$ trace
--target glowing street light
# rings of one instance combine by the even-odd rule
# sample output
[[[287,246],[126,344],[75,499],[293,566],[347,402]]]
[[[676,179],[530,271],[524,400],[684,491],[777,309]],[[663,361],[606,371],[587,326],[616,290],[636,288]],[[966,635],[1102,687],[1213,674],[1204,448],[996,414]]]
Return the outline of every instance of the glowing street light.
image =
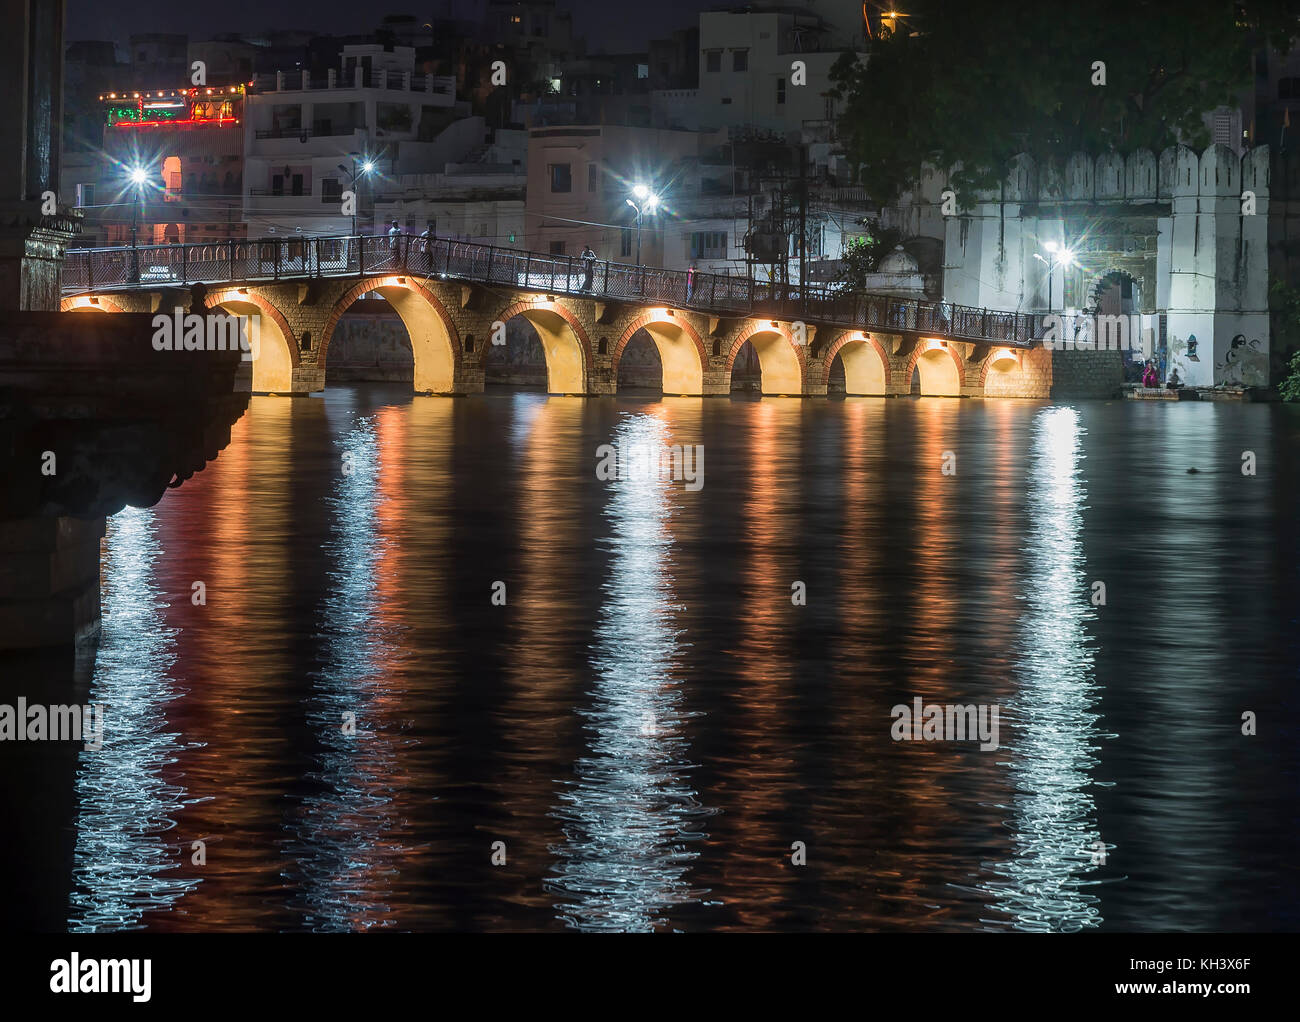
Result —
[[[366,156],[359,165],[357,159],[363,155],[357,152],[350,152],[349,155],[352,159],[350,190],[355,191],[358,180],[372,175],[376,169],[376,163]],[[356,220],[357,197],[354,193],[351,235],[356,238],[357,234]],[[340,163],[337,168],[346,175],[349,169]]]
[[[646,213],[653,214],[659,206],[660,198],[646,184],[640,183],[633,187],[633,194],[638,202],[629,197],[625,202],[636,211],[637,247],[636,261],[637,265],[641,266],[641,233],[643,217]]]
[[[1053,310],[1052,292],[1054,271],[1056,267],[1068,268],[1075,263],[1075,255],[1069,248],[1059,245],[1054,241],[1046,241],[1042,246],[1048,254],[1048,259],[1037,253],[1033,254],[1035,258],[1044,263],[1048,269],[1049,290],[1048,303],[1048,313],[1052,314]]]
[[[134,165],[127,170],[127,178],[133,191],[131,202],[132,211],[131,232],[132,261],[130,278],[132,283],[139,283],[138,230],[139,210],[143,200],[144,189],[149,180],[150,174],[148,168],[140,165]]]

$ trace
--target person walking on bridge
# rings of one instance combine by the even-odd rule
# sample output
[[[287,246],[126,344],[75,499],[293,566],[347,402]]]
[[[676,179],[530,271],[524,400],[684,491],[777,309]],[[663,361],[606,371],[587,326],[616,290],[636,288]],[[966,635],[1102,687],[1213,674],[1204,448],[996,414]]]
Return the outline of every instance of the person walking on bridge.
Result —
[[[585,243],[580,257],[583,265],[584,275],[584,280],[581,290],[588,293],[592,291],[594,284],[594,273],[596,261],[596,253]]]

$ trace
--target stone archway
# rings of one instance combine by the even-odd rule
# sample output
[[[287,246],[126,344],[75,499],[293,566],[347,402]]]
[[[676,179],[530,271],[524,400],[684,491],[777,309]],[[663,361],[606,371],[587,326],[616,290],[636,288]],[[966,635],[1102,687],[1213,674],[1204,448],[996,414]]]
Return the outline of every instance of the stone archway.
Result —
[[[868,334],[857,331],[842,333],[827,349],[823,359],[823,385],[828,385],[835,359],[839,358],[844,368],[846,395],[882,396],[889,393],[890,377],[889,359],[882,345]]]
[[[585,394],[589,392],[588,382],[592,377],[593,361],[591,345],[585,330],[571,311],[559,303],[543,299],[518,302],[506,308],[496,319],[502,323],[507,323],[516,316],[522,316],[535,330],[541,342],[547,366],[547,392],[554,394]]]
[[[317,362],[323,371],[327,363],[328,348],[338,322],[351,306],[364,294],[377,292],[383,296],[403,323],[410,342],[413,360],[413,390],[418,393],[455,393],[460,375],[461,345],[455,324],[443,305],[433,293],[410,277],[392,276],[367,279],[346,291],[334,305],[321,337]]]
[[[961,358],[950,344],[935,340],[922,341],[908,362],[905,379],[910,384],[914,373],[919,376],[920,396],[961,396],[963,367]]]
[[[752,324],[741,331],[732,345],[726,363],[726,371],[729,378],[741,349],[747,343],[751,344],[758,358],[761,376],[760,390],[762,394],[797,396],[803,394],[804,349],[795,343],[784,325]]]
[[[617,381],[619,362],[628,344],[638,330],[644,330],[658,350],[662,367],[662,391],[666,394],[694,396],[703,394],[703,375],[707,357],[702,340],[691,324],[676,316],[670,316],[666,313],[646,313],[633,321],[622,334],[612,353],[611,366],[612,379]]]
[[[252,378],[251,388],[254,392],[285,394],[292,393],[294,372],[299,363],[299,354],[293,331],[286,319],[274,305],[252,289],[227,289],[207,294],[204,304],[207,309],[218,309],[235,315],[256,317],[256,335],[253,339]]]

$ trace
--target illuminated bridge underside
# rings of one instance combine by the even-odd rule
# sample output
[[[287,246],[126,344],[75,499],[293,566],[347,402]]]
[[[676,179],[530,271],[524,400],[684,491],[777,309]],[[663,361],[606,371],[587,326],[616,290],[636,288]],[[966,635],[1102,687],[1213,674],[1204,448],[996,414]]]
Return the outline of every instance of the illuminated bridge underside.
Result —
[[[331,338],[339,320],[358,299],[373,291],[383,296],[405,326],[413,356],[413,388],[420,394],[462,394],[483,391],[489,347],[517,317],[532,325],[545,355],[549,392],[580,395],[616,393],[620,359],[632,338],[647,335],[659,354],[664,394],[725,395],[733,389],[733,368],[758,366],[763,395],[865,395],[1054,397],[1067,377],[1084,377],[1095,395],[1067,386],[1070,396],[1107,396],[1118,387],[1119,362],[1102,353],[1050,353],[1032,339],[1029,317],[869,295],[847,298],[821,290],[791,288],[701,274],[688,283],[683,274],[610,263],[597,264],[589,294],[581,265],[573,259],[439,241],[432,252],[413,251],[406,240],[394,250],[382,238],[204,247],[185,245],[70,253],[65,269],[63,310],[85,313],[222,311],[256,317],[258,344],[252,367],[252,389],[261,393],[304,394],[323,390]]]
[[[338,320],[361,295],[376,292],[384,297],[405,326],[414,358],[413,390],[430,394],[465,394],[483,391],[488,350],[501,325],[520,317],[535,329],[545,353],[549,393],[580,395],[616,393],[619,363],[628,343],[643,329],[656,348],[663,368],[662,392],[672,395],[726,395],[732,391],[732,372],[746,345],[752,347],[760,370],[760,391],[767,396],[821,396],[842,365],[843,385],[830,388],[854,396],[926,395],[1044,398],[1052,396],[1053,354],[1041,348],[1015,348],[873,331],[849,330],[811,322],[712,317],[683,309],[533,293],[504,293],[470,285],[395,275],[311,283],[248,284],[207,291],[204,308],[257,317],[259,341],[251,369],[254,392],[302,395],[323,390],[330,343]],[[62,309],[80,314],[193,311],[191,290],[158,288],[66,297]]]

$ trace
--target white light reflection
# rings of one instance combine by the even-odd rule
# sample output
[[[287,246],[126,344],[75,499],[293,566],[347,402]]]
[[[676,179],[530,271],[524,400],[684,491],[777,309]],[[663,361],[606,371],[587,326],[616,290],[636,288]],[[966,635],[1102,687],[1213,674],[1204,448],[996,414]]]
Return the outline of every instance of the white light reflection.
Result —
[[[71,933],[142,929],[145,912],[167,909],[200,881],[174,875],[188,857],[163,835],[175,827],[173,816],[185,803],[185,790],[163,776],[172,771],[182,744],[179,735],[170,729],[165,707],[181,694],[171,680],[177,631],[162,624],[165,601],[156,579],[155,565],[163,554],[156,535],[156,516],[152,509],[127,508],[108,520],[102,595],[102,629],[88,701],[105,706],[105,730],[102,750],[80,752],[76,784],[78,812],[73,884],[68,925]]]
[[[690,770],[676,666],[683,649],[667,567],[671,550],[669,481],[650,478],[612,481],[603,513],[610,526],[611,574],[603,586],[605,614],[597,628],[592,658],[597,678],[589,709],[580,710],[591,751],[575,764],[576,778],[560,796],[562,804],[551,814],[564,822],[565,845],[551,849],[558,859],[546,889],[564,898],[556,906],[561,918],[574,928],[589,931],[649,931],[666,925],[665,908],[699,900],[703,892],[692,890],[686,878],[691,863],[699,854],[689,846],[704,839],[702,825],[710,811],[700,806],[684,775]],[[661,447],[668,442],[665,424],[650,414],[623,418],[610,441],[617,446]]]
[[[1010,745],[1010,776],[1015,792],[1007,823],[1016,850],[1009,861],[985,865],[997,878],[980,885],[1007,918],[986,921],[990,927],[1039,932],[1068,932],[1099,926],[1101,919],[1089,874],[1095,871],[1093,853],[1101,849],[1089,774],[1097,766],[1098,715],[1092,711],[1098,697],[1087,625],[1093,619],[1080,539],[1085,491],[1080,479],[1081,429],[1075,408],[1059,407],[1043,409],[1035,418],[1036,433],[1029,472],[1029,526],[1024,539],[1026,608],[1021,617],[1015,662],[1016,694],[1004,710],[1015,736]]]
[[[322,630],[317,637],[322,646],[324,662],[306,706],[306,720],[320,742],[319,769],[307,775],[314,791],[305,798],[284,853],[296,861],[283,875],[299,890],[293,904],[311,930],[330,932],[363,930],[392,924],[388,898],[398,858],[407,850],[390,838],[395,829],[392,783],[397,774],[397,758],[391,741],[375,726],[384,692],[382,661],[391,643],[375,623],[376,569],[386,544],[376,527],[381,459],[373,418],[365,417],[338,440],[338,451],[352,470],[339,476],[334,494],[327,499],[334,516],[334,535],[323,551],[332,563],[331,585],[322,610]],[[344,732],[345,713],[355,715],[355,735]]]

